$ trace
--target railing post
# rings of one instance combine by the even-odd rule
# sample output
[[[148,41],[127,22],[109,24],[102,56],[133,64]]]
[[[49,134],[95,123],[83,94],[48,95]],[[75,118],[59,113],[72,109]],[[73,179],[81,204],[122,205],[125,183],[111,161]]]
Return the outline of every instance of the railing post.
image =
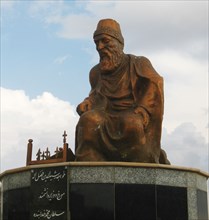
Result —
[[[31,164],[30,163],[32,159],[32,151],[33,143],[32,145],[33,140],[31,139],[29,139],[28,142],[27,149],[27,153],[26,164],[27,166]]]
[[[63,146],[63,162],[67,162],[68,158],[68,143],[64,143]]]

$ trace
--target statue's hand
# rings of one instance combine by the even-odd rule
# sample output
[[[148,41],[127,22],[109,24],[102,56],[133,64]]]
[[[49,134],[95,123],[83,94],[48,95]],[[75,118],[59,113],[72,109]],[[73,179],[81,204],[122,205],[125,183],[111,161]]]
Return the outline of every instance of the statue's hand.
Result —
[[[89,99],[85,99],[83,102],[78,105],[76,110],[79,115],[81,115],[85,112],[91,110],[92,106],[91,101],[90,103]]]
[[[135,115],[136,114],[140,114],[142,117],[144,127],[146,128],[149,123],[150,119],[150,117],[146,110],[144,108],[140,107],[136,107],[134,110]]]

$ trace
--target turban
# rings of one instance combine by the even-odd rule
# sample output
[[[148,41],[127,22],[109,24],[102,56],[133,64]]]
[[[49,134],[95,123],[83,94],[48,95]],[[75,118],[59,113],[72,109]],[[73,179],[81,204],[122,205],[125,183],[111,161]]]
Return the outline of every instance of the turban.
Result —
[[[106,34],[117,39],[123,46],[124,44],[124,39],[121,32],[120,26],[115,20],[111,19],[102,19],[104,20],[100,20],[97,26],[97,28],[95,32],[94,33],[93,37],[98,36],[96,35]]]

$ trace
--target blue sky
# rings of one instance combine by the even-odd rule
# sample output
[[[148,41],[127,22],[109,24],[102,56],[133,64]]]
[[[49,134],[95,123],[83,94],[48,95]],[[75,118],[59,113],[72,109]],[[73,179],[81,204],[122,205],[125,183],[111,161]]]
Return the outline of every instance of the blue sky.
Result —
[[[85,73],[90,67],[89,56],[84,49],[89,47],[93,48],[94,47],[91,36],[86,37],[87,39],[65,39],[57,36],[56,32],[60,29],[55,25],[48,25],[43,22],[41,16],[35,12],[31,12],[35,6],[31,1],[21,1],[14,4],[14,8],[9,9],[6,11],[3,7],[2,24],[2,86],[14,89],[24,89],[31,98],[35,97],[44,91],[53,92],[54,95],[69,101],[74,104],[78,103],[79,94],[76,98],[74,91],[79,85],[82,79],[82,73]],[[82,86],[80,88],[84,93],[88,92],[89,88]],[[84,83],[88,80],[88,74],[83,74],[85,78]],[[67,2],[72,8],[74,4],[73,2]],[[75,11],[72,13],[79,13],[75,6]]]
[[[62,134],[65,129],[68,134],[68,141],[73,150],[74,146],[74,132],[78,117],[74,108],[88,95],[90,88],[88,81],[89,70],[98,62],[98,57],[92,37],[97,24],[100,19],[109,17],[115,19],[120,23],[125,42],[125,52],[148,57],[157,71],[164,77],[165,107],[163,126],[162,145],[173,165],[195,167],[208,171],[208,1],[66,1],[62,0],[50,1],[41,0],[37,1],[21,1],[1,0],[1,171],[25,165],[26,145],[29,138],[34,139],[34,148],[47,146],[53,149],[58,145],[62,145]]]

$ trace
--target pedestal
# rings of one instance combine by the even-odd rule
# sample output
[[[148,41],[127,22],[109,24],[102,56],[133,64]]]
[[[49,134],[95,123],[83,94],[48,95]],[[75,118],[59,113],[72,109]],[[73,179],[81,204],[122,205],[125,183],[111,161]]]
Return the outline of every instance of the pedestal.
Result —
[[[7,171],[1,174],[0,179],[2,183],[2,189],[1,202],[2,206],[1,213],[3,220],[46,219],[97,220],[136,220],[140,219],[147,220],[208,220],[207,189],[207,180],[209,175],[197,169],[154,164],[131,163],[109,162],[100,163],[96,162],[89,163],[67,162],[68,163],[51,164],[36,166],[29,166],[13,170]]]

